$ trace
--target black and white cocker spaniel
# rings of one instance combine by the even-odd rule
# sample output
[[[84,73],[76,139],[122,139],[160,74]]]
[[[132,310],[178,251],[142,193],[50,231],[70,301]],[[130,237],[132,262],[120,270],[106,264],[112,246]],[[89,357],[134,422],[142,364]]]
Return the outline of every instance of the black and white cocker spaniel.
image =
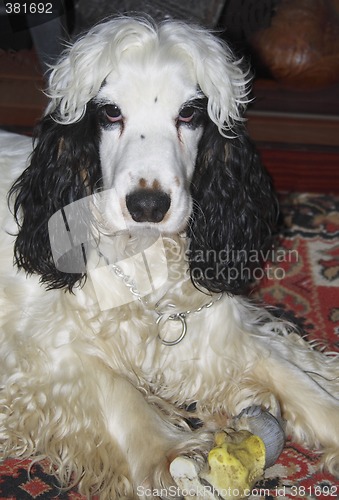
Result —
[[[51,101],[38,129],[32,153],[29,139],[5,133],[1,134],[1,237],[0,430],[1,456],[49,458],[52,470],[64,486],[76,483],[88,498],[98,493],[102,499],[188,496],[172,486],[189,476],[184,464],[193,464],[198,477],[206,475],[207,457],[219,429],[239,428],[239,415],[271,416],[268,435],[262,437],[272,464],[281,450],[281,433],[273,434],[278,427],[306,446],[322,450],[323,463],[333,474],[339,471],[339,355],[319,352],[299,337],[290,326],[241,296],[255,278],[276,217],[276,203],[269,181],[244,130],[242,115],[248,101],[248,74],[224,43],[202,28],[171,21],[155,26],[151,21],[122,17],[96,26],[67,49],[50,73],[48,93]],[[214,499],[224,495],[212,481]],[[198,498],[211,498],[200,492]]]

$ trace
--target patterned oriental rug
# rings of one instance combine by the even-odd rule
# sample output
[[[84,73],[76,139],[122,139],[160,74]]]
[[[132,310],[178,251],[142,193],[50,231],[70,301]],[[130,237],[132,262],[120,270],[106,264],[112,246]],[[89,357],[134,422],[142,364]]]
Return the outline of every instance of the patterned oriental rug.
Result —
[[[273,259],[266,262],[264,278],[254,295],[255,299],[277,306],[279,314],[299,325],[309,340],[317,339],[320,347],[330,351],[339,351],[339,196],[299,194],[294,193],[281,196],[281,206],[283,223],[280,232],[280,240],[269,256]],[[339,499],[339,480],[328,474],[317,470],[318,456],[287,440],[286,446],[277,463],[266,471],[265,479],[257,484],[251,495],[251,500],[259,498],[269,500],[330,500]],[[60,491],[54,480],[48,473],[48,463],[44,462],[32,465],[29,460],[6,460],[0,467],[0,500],[49,500],[58,498],[60,500],[84,500],[73,488],[67,492]]]

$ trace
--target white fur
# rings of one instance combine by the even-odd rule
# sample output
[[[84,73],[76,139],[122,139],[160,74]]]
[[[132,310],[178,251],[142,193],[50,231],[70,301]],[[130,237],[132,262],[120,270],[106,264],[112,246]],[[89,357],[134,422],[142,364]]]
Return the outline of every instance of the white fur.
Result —
[[[112,23],[101,24],[93,28],[83,37],[65,51],[64,57],[51,72],[48,96],[52,99],[48,112],[60,105],[60,123],[73,123],[83,116],[88,100],[97,96],[103,81],[111,72],[113,67],[118,67],[131,57],[135,60],[141,57],[147,62],[148,55],[157,54],[162,67],[168,62],[169,67],[179,59],[186,63],[187,69],[194,73],[197,83],[205,95],[209,96],[209,114],[218,126],[221,133],[226,133],[232,126],[235,121],[241,119],[241,110],[248,102],[247,94],[249,78],[245,78],[241,66],[241,60],[236,60],[227,46],[204,30],[181,23],[164,23],[158,28],[145,20],[132,20],[127,17],[115,21],[115,26],[112,30]],[[114,29],[119,22],[119,30]],[[160,69],[158,64],[155,68]]]
[[[160,63],[161,54],[154,53],[145,64],[138,54],[133,54],[106,78],[106,83],[100,90],[95,101],[109,103],[113,101],[122,110],[124,118],[124,131],[122,135],[119,128],[103,131],[100,147],[104,184],[104,188],[109,189],[113,187],[112,196],[107,198],[107,219],[111,220],[113,214],[109,212],[109,207],[113,207],[112,197],[118,196],[125,219],[129,228],[136,226],[127,210],[124,202],[126,195],[138,188],[140,179],[147,180],[147,185],[150,189],[155,181],[163,190],[171,195],[171,205],[169,213],[161,224],[161,232],[177,232],[181,224],[185,228],[192,206],[187,187],[192,177],[199,140],[202,132],[183,127],[179,136],[175,124],[178,112],[183,104],[199,95],[196,85],[196,78],[180,60]]]
[[[186,239],[178,234],[191,209],[191,200],[184,189],[191,178],[201,129],[186,130],[179,141],[174,122],[181,104],[196,95],[198,82],[202,91],[210,95],[209,112],[220,128],[238,118],[238,105],[245,99],[244,75],[240,76],[238,66],[225,61],[225,50],[212,36],[200,33],[216,58],[205,59],[206,45],[199,43],[199,32],[165,23],[157,38],[148,24],[138,24],[122,19],[120,32],[111,35],[110,23],[93,29],[88,38],[82,38],[52,72],[50,93],[53,99],[49,111],[60,105],[60,121],[70,123],[80,118],[90,97],[100,100],[117,99],[126,116],[126,128],[120,142],[117,129],[104,131],[100,147],[104,188],[115,188],[121,200],[143,177],[151,183],[156,180],[171,193],[174,208],[167,220],[160,224],[169,279],[146,297],[117,307],[101,308],[90,276],[82,288],[75,288],[73,294],[57,289],[46,291],[35,275],[27,276],[13,268],[14,224],[6,204],[6,194],[12,182],[26,165],[30,149],[30,140],[6,134],[1,134],[1,282],[0,303],[1,309],[0,354],[1,392],[0,441],[3,456],[27,457],[36,455],[49,457],[57,475],[64,483],[79,482],[80,491],[89,497],[99,491],[102,499],[135,498],[145,485],[154,488],[167,487],[172,483],[167,466],[179,454],[194,456],[202,464],[213,442],[213,432],[221,426],[227,427],[242,409],[256,403],[276,412],[280,404],[287,423],[287,432],[299,442],[322,450],[324,463],[332,473],[339,473],[339,363],[337,354],[324,354],[314,350],[286,325],[244,299],[225,295],[208,308],[211,297],[194,287],[187,273]],[[111,252],[109,259],[123,259],[149,247],[148,232],[138,236],[124,234],[118,239],[112,233],[116,215],[107,203],[104,208],[103,220],[108,221],[107,240],[103,237],[101,250]],[[159,338],[157,311],[166,315],[188,311],[186,337],[175,346],[165,346]],[[196,415],[205,425],[193,432],[186,424],[183,406],[195,402],[197,406]],[[108,297],[112,291],[112,276],[108,270],[99,283]],[[169,321],[174,331],[161,330],[161,334],[177,336],[179,326]],[[135,226],[121,203],[127,228]],[[150,47],[141,62],[140,41]],[[233,84],[219,82],[232,72]],[[145,147],[137,138],[145,134]]]

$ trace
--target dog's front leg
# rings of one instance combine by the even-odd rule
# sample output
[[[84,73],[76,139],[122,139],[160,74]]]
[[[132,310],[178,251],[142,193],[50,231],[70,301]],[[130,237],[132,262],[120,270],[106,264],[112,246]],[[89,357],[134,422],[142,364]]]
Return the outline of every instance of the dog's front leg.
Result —
[[[214,437],[213,432],[194,432],[184,425],[180,426],[175,425],[170,416],[163,413],[153,404],[148,402],[142,393],[124,378],[112,377],[109,372],[100,374],[100,383],[101,403],[107,426],[109,432],[125,456],[129,468],[131,480],[136,494],[139,498],[167,497],[176,498],[179,494],[169,472],[169,465],[178,455],[193,455],[198,461],[212,446]]]
[[[284,357],[275,356],[261,360],[255,370],[256,374],[272,392],[280,402],[283,417],[287,423],[286,432],[295,440],[311,448],[321,449],[323,453],[323,462],[327,469],[332,473],[339,476],[339,400],[325,388],[325,373],[317,375],[317,368],[314,363],[313,372],[311,365],[307,371]],[[328,370],[327,376],[333,378],[328,383],[334,384],[336,371],[334,366]],[[328,360],[323,355],[323,362],[324,368]],[[315,352],[314,357],[320,354]]]

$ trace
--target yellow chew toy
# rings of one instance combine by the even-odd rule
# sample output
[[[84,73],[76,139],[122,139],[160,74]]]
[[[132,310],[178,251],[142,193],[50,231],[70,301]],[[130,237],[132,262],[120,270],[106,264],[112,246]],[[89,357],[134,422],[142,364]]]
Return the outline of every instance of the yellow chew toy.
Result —
[[[200,474],[200,477],[206,480],[218,493],[222,498],[229,499],[243,498],[249,495],[256,482],[262,478],[265,465],[265,446],[261,438],[244,430],[227,434],[224,432],[218,432],[215,437],[215,442],[216,446],[210,451],[208,456],[209,472]]]
[[[283,426],[279,418],[258,406],[254,405],[244,409],[239,416],[234,418],[234,428],[228,432],[221,431],[215,434],[215,446],[209,452],[205,466],[201,467],[198,462],[191,458],[180,456],[174,459],[170,466],[170,473],[186,500],[240,500],[249,496],[257,481],[263,478],[265,467],[269,467],[274,464],[284,447],[285,437]]]

